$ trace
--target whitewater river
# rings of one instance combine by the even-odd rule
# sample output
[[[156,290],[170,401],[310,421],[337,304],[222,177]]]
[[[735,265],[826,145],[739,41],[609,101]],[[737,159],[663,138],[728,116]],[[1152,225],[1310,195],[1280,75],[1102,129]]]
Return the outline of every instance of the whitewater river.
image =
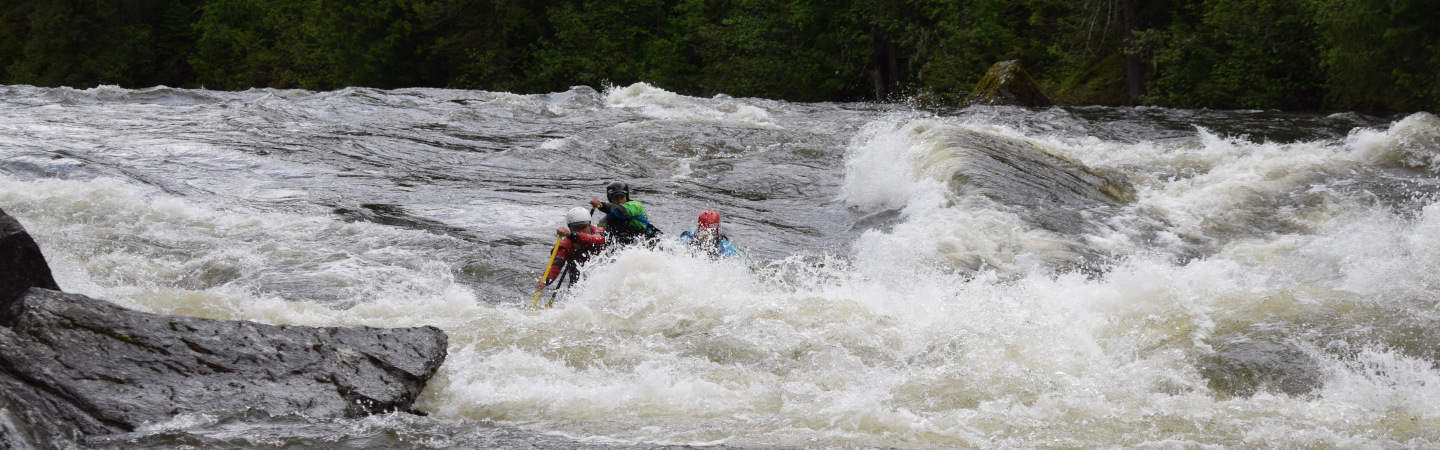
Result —
[[[426,416],[399,414],[336,421],[241,411],[228,415],[190,415],[84,444],[116,447],[545,448],[707,445],[742,447],[1435,447],[1440,437],[1440,119],[1425,113],[1387,117],[1125,108],[974,107],[935,112],[902,105],[794,103],[757,99],[688,97],[641,84],[536,95],[434,89],[222,92],[202,90],[0,86],[0,207],[18,219],[41,245],[62,288],[147,312],[318,326],[437,326],[450,336],[449,356],[416,405]],[[627,180],[667,240],[654,249],[627,249],[585,267],[586,278],[538,312],[528,307],[564,211],[601,195],[608,181]],[[720,211],[724,229],[756,266],[695,257],[673,241],[706,208]]]

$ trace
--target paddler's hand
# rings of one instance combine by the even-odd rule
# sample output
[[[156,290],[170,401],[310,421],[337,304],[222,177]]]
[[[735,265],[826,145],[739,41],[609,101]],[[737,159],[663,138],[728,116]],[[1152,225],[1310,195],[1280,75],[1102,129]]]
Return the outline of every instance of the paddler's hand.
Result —
[[[556,233],[558,237],[568,237],[571,233],[570,229],[565,226],[561,226],[556,228]]]
[[[545,287],[545,281],[542,277],[542,279],[538,280],[536,284],[536,288],[535,288],[537,292],[541,290]]]
[[[594,208],[599,208],[601,207],[603,203],[597,198],[592,197],[592,198],[589,202],[593,209]]]

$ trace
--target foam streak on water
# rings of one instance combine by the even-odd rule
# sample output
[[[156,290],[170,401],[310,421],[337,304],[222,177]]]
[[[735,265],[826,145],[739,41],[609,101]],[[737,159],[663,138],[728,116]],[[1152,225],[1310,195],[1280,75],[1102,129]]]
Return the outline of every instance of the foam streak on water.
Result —
[[[450,356],[417,405],[430,415],[327,421],[257,415],[183,417],[101,442],[126,447],[313,445],[410,448],[720,445],[747,447],[1424,447],[1440,445],[1440,279],[1439,119],[1424,113],[1392,118],[1149,109],[976,107],[940,113],[863,104],[795,104],[757,99],[687,97],[639,83],[598,92],[585,88],[543,95],[440,90],[245,91],[0,88],[0,207],[20,220],[41,244],[62,288],[151,312],[303,325],[438,326],[451,336]],[[586,277],[541,312],[525,309],[563,211],[597,195],[611,178],[628,180],[665,236],[678,236],[702,209],[720,210],[726,232],[757,261],[757,268],[699,257],[668,237],[658,248],[619,251],[586,267]]]

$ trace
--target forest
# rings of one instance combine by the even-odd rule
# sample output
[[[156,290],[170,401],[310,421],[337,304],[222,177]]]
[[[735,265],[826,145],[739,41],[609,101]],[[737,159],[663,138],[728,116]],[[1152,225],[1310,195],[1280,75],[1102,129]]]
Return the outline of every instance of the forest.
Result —
[[[1440,6],[1431,0],[548,0],[0,0],[0,84],[84,87],[107,85],[137,88],[159,85],[229,90],[263,87],[326,90],[355,86],[382,88],[437,87],[532,93],[563,90],[574,85],[627,85],[641,80],[683,94],[758,97],[796,101],[909,101],[955,104],[961,101],[993,62],[1017,59],[1057,103],[1077,105],[1149,105],[1186,108],[1385,112],[1440,111]]]

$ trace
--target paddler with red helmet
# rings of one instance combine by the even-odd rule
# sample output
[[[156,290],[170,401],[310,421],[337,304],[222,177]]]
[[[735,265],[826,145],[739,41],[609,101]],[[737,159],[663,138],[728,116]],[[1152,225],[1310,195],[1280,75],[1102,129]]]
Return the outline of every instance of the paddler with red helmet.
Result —
[[[680,237],[681,241],[697,249],[703,253],[713,258],[728,258],[742,255],[732,244],[728,237],[721,232],[720,225],[720,214],[714,210],[706,210],[701,212],[697,219],[697,225],[695,229],[683,232]]]

